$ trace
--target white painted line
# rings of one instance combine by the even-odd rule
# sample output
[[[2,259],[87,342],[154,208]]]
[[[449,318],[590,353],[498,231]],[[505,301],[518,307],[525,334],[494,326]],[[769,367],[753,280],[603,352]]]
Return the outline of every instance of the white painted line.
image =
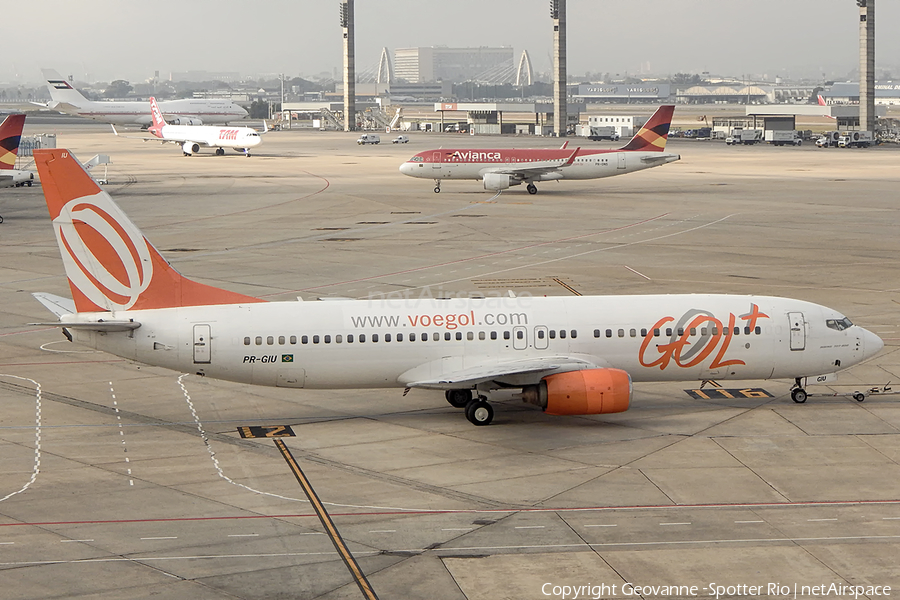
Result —
[[[886,517],[881,520],[900,520],[900,517]]]
[[[471,531],[475,528],[442,528],[441,531]]]
[[[690,525],[693,523],[687,522],[672,522],[670,523],[661,523],[658,525],[663,526],[669,526],[686,525]]]
[[[94,539],[68,539],[64,540],[60,540],[61,543],[83,542],[94,542]]]
[[[228,534],[228,537],[257,537],[260,535],[257,533],[254,533],[250,534]]]
[[[764,521],[762,520],[744,520],[742,521],[734,521],[734,523],[739,524],[747,524],[760,523],[764,523]]]
[[[643,274],[631,268],[626,265],[623,265],[626,269],[642,277],[647,280],[651,280],[652,279]]]
[[[614,524],[588,524],[590,525],[585,525],[585,527],[615,527],[618,525]]]
[[[16,543],[14,542],[0,542],[0,545],[13,545]]]
[[[169,537],[144,537],[139,539],[144,540],[163,540],[174,539],[178,539],[177,537],[173,536]]]
[[[817,519],[807,519],[808,522],[831,521],[836,521],[839,519],[835,518],[819,518]]]
[[[300,533],[300,535],[325,535],[324,533],[318,532],[309,532],[305,533]]]
[[[396,532],[396,530],[370,530],[369,533],[392,533]]]
[[[516,526],[515,529],[534,529],[545,528],[545,526]]]

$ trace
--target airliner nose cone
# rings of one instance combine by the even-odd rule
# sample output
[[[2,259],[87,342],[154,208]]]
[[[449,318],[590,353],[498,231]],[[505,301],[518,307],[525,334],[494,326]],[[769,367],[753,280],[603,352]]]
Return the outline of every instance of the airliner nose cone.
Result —
[[[883,340],[877,335],[863,328],[863,342],[864,346],[863,353],[865,358],[869,358],[877,354],[884,346]]]
[[[411,175],[410,171],[412,167],[412,163],[406,162],[400,166],[399,170],[401,174],[407,175]]]

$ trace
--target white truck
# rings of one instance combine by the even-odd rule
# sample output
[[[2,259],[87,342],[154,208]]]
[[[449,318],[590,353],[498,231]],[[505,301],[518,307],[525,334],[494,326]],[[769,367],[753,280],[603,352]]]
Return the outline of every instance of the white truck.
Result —
[[[838,148],[850,148],[854,147],[863,148],[874,144],[875,140],[873,133],[870,131],[848,131],[838,138]]]
[[[380,136],[377,134],[367,133],[363,133],[357,140],[358,145],[371,144],[380,144]]]
[[[766,142],[776,146],[789,145],[799,146],[802,144],[802,140],[797,131],[793,130],[766,130],[764,138]]]
[[[578,135],[585,137],[593,141],[606,140],[617,141],[621,138],[615,126],[599,126],[581,125],[577,131]]]
[[[763,130],[759,129],[751,129],[735,128],[730,137],[726,138],[726,144],[730,145],[737,144],[751,145],[761,142],[763,139]]]

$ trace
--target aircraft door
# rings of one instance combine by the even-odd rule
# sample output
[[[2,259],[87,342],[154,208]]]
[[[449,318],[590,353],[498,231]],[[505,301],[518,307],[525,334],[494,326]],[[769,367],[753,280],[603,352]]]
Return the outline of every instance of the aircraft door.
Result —
[[[536,326],[534,329],[534,345],[535,349],[547,349],[549,344],[548,329],[546,326]]]
[[[617,152],[617,161],[618,159],[617,168],[620,169],[626,169],[626,152]]]
[[[787,312],[790,328],[790,351],[801,351],[805,349],[806,337],[806,331],[803,313],[799,312]]]
[[[433,152],[432,161],[432,169],[441,169],[441,163],[442,161],[441,152]]]
[[[196,364],[209,364],[211,361],[211,326],[208,324],[195,324],[193,328],[193,362]]]
[[[521,350],[526,349],[528,345],[527,334],[527,328],[522,326],[515,326],[512,331],[513,339],[513,345],[514,349]]]

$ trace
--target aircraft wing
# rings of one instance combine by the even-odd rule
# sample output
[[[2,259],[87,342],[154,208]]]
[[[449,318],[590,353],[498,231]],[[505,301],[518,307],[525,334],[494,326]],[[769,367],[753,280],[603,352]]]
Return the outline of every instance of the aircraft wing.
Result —
[[[540,163],[528,166],[516,167],[512,168],[508,167],[499,167],[495,169],[491,169],[487,172],[509,175],[521,179],[532,178],[536,176],[558,171],[558,170],[572,165],[580,150],[578,146],[567,159],[563,164],[554,164]]]
[[[167,141],[169,141],[155,136],[143,136],[131,135],[119,134],[114,125],[111,124],[112,131],[116,136],[131,139],[139,139],[145,141],[156,141],[164,143]]]
[[[525,376],[535,384],[544,376],[555,373],[597,368],[608,366],[605,362],[594,357],[556,356],[525,359],[491,363],[444,373],[439,378],[417,379],[416,374],[421,371],[419,367],[404,374],[398,379],[409,388],[443,389],[464,388],[491,381],[518,376]]]

